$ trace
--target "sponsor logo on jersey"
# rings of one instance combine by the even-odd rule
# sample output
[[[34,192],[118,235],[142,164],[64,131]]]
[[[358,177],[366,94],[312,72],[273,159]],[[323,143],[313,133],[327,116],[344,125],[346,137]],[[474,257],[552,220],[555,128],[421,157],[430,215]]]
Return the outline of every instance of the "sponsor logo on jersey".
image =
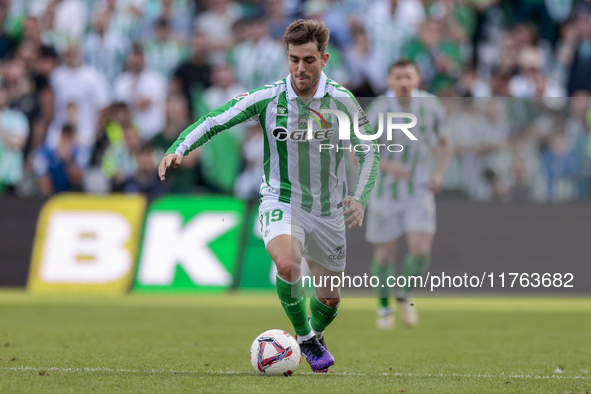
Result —
[[[293,142],[320,141],[329,140],[335,133],[336,129],[328,127],[327,123],[323,116],[318,112],[308,107],[303,108],[312,112],[309,114],[301,114],[298,118],[298,129],[289,132],[285,127],[279,126],[272,130],[272,134],[274,138],[280,141],[284,141],[288,139]],[[321,129],[318,130],[313,130],[312,121],[308,116],[314,119]],[[286,108],[279,106],[277,115],[281,116],[282,111]]]
[[[282,106],[278,106],[277,109],[277,116],[287,116],[287,108]]]
[[[272,134],[275,139],[279,141],[284,141],[288,139],[294,142],[319,141],[324,141],[329,139],[335,134],[335,129],[319,130],[312,131],[311,133],[306,129],[299,129],[293,130],[290,132],[285,128],[280,126],[273,129]]]
[[[288,138],[288,134],[289,134],[287,129],[283,127],[276,127],[272,132],[273,137],[279,141],[284,141]]]

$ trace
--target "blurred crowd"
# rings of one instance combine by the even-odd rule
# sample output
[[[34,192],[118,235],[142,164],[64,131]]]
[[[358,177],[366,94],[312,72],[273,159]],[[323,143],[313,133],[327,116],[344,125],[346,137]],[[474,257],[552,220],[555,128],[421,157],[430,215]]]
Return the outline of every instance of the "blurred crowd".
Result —
[[[201,116],[245,91],[282,79],[288,72],[283,33],[291,21],[304,17],[324,20],[331,31],[326,75],[350,89],[357,97],[375,97],[385,92],[388,66],[402,57],[414,61],[420,70],[424,89],[441,97],[449,115],[446,124],[456,149],[445,184],[446,190],[459,192],[479,201],[498,200],[570,201],[590,198],[591,169],[591,0],[245,0],[234,2],[227,0],[0,0],[0,194],[49,196],[63,191],[108,192],[140,192],[152,197],[167,191],[178,193],[201,192],[233,194],[246,198],[256,198],[262,174],[263,142],[259,125],[245,124],[217,135],[211,142],[188,155],[180,168],[163,183],[157,178],[156,165],[181,131]]]

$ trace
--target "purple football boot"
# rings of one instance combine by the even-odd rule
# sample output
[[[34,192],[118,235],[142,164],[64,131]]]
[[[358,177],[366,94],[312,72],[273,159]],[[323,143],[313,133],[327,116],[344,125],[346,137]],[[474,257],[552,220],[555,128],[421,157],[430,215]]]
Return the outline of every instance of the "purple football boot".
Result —
[[[325,373],[328,372],[328,368],[335,363],[334,357],[323,347],[315,336],[305,341],[300,344],[301,353],[309,364],[313,372]]]

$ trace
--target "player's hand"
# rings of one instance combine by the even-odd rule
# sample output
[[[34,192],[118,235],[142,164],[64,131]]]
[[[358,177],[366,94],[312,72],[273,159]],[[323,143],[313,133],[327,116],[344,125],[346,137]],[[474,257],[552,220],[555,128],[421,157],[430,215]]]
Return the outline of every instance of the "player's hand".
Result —
[[[428,182],[428,188],[433,192],[436,194],[440,192],[442,189],[444,176],[438,173],[434,173]]]
[[[391,175],[397,180],[406,180],[410,179],[411,173],[407,166],[399,162],[390,161],[382,164],[381,165],[383,169],[386,173]]]
[[[172,165],[176,170],[181,164],[183,157],[184,156],[176,154],[172,153],[174,154],[169,154],[165,156],[160,163],[158,170],[159,176],[161,181],[165,181],[166,170]]]
[[[364,209],[362,205],[356,200],[352,196],[347,196],[343,201],[344,206],[348,208],[344,211],[343,215],[345,216],[349,215],[345,220],[345,224],[349,224],[348,228],[351,228],[356,225],[362,227],[363,220],[364,216]]]

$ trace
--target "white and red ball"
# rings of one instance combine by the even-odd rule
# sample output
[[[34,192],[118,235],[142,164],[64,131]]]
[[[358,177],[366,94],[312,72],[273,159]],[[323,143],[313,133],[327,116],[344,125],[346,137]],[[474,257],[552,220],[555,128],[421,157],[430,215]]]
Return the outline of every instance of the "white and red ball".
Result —
[[[258,336],[254,341],[250,350],[250,358],[252,366],[258,374],[266,376],[288,376],[295,372],[299,365],[301,360],[301,350],[295,338],[287,332],[282,330],[275,329],[266,331]]]

